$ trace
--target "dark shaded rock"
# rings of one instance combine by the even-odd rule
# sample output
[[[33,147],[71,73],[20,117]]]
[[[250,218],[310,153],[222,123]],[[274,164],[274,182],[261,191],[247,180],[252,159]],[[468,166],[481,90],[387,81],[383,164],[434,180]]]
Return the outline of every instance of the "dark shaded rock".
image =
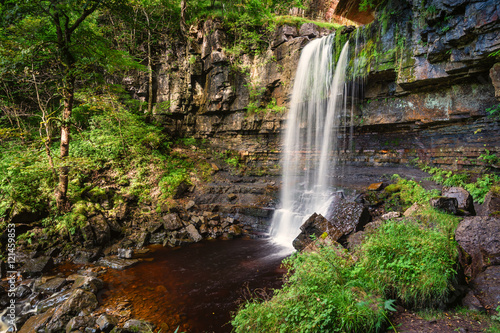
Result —
[[[203,238],[198,231],[194,225],[191,224],[185,227],[186,230],[189,235],[189,236],[194,242],[198,242],[202,240]]]
[[[456,215],[458,212],[458,200],[455,198],[450,198],[441,196],[441,197],[434,198],[430,199],[430,205],[435,208],[439,210],[441,210],[447,213]]]
[[[70,320],[66,326],[66,333],[68,333],[79,330],[83,332],[87,328],[93,328],[96,324],[96,320],[94,317],[90,316],[77,316],[70,319]]]
[[[104,284],[104,282],[100,279],[95,277],[89,276],[78,275],[75,279],[72,286],[72,289],[81,289],[89,291],[93,293],[96,293],[103,288]]]
[[[179,199],[186,195],[189,190],[191,186],[191,185],[184,181],[182,181],[175,190],[174,199]]]
[[[94,262],[99,259],[99,258],[102,254],[102,249],[100,248],[93,248],[89,249],[82,249],[78,250],[76,256],[73,260],[74,263],[79,264],[86,264]]]
[[[19,331],[19,333],[31,333],[38,332],[39,329],[44,328],[51,318],[55,310],[56,309],[52,308],[47,311],[41,314],[30,317],[24,324]]]
[[[241,235],[243,232],[243,230],[237,225],[232,225],[230,226],[229,227],[228,232],[230,235],[237,236]]]
[[[485,199],[483,203],[480,208],[480,215],[485,216],[500,216],[500,194],[497,189],[490,191],[486,194]]]
[[[106,333],[110,331],[117,325],[119,321],[116,317],[107,314],[103,314],[97,319],[96,323],[99,327],[101,331],[106,332]]]
[[[152,220],[154,221],[150,221],[147,227],[147,230],[151,233],[155,233],[161,231],[164,225],[163,225],[162,221],[156,220]]]
[[[54,262],[52,257],[46,256],[40,256],[40,257],[28,260],[20,270],[23,277],[34,277],[38,276],[54,267]]]
[[[452,198],[456,198],[458,205],[458,209],[463,211],[467,215],[476,215],[474,207],[473,199],[470,193],[466,190],[460,187],[452,187],[448,188],[444,188],[442,192],[442,197]]]
[[[35,290],[44,293],[53,293],[60,290],[65,286],[67,282],[65,278],[56,277],[56,278],[51,279],[44,283],[36,287]]]
[[[195,203],[193,200],[191,200],[186,204],[185,208],[187,212],[188,211],[192,209],[193,207],[194,209]]]
[[[330,225],[328,220],[320,214],[314,213],[304,222],[300,228],[301,232],[294,240],[292,244],[295,249],[299,251],[303,250],[308,245],[312,242],[311,236],[315,236],[317,238],[321,237],[325,233],[330,229]],[[331,236],[334,238],[336,237],[337,239],[342,235],[339,233]]]
[[[140,261],[136,259],[123,259],[119,258],[116,256],[110,256],[100,259],[97,263],[97,264],[111,268],[119,270],[122,270],[135,264]]]
[[[150,241],[151,235],[151,233],[149,232],[143,232],[138,238],[136,247],[138,248],[142,248],[148,245]]]
[[[26,285],[21,285],[16,289],[15,293],[15,297],[18,299],[21,299],[25,297],[26,297],[32,293],[32,291],[30,287]]]
[[[179,217],[176,213],[173,213],[165,215],[161,218],[163,219],[164,228],[168,231],[178,230],[179,229],[183,227],[183,224]]]
[[[479,310],[484,309],[493,310],[500,306],[500,266],[497,265],[486,268],[486,270],[478,274],[469,284],[472,295],[467,294],[465,301],[466,306],[474,308],[479,306]],[[480,307],[478,304],[479,300]]]
[[[99,305],[95,295],[93,293],[80,289],[76,289],[71,294],[69,298],[63,303],[57,306],[51,319],[47,324],[46,330],[53,332],[63,330],[71,319],[80,313],[89,314]]]
[[[467,217],[460,223],[455,232],[455,238],[460,248],[459,259],[461,264],[465,269],[465,275],[473,279],[487,267],[493,265],[500,265],[500,218],[476,216],[475,217]]]
[[[475,295],[473,291],[469,291],[466,295],[462,300],[462,305],[467,308],[471,310],[480,311],[485,311],[485,309],[482,305],[478,298]]]
[[[107,222],[105,217],[102,215],[97,215],[89,219],[89,222],[92,227],[94,234],[94,245],[103,245],[109,242],[111,238],[111,229]]]
[[[40,220],[48,216],[48,212],[46,211],[36,211],[34,212],[26,208],[27,209],[21,209],[20,211],[16,211],[12,213],[10,221],[12,223],[20,224],[23,223],[29,224]]]

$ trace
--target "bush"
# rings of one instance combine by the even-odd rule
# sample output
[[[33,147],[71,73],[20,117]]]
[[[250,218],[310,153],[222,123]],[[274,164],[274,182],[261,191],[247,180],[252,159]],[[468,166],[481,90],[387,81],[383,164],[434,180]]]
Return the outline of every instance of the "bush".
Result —
[[[448,235],[437,228],[426,227],[418,221],[412,220],[399,221],[390,221],[384,224],[363,243],[360,253],[360,260],[357,266],[356,273],[363,279],[371,279],[380,284],[380,288],[384,291],[386,297],[398,299],[407,306],[435,306],[446,301],[456,273],[455,268],[457,256],[455,242],[449,239]]]
[[[359,332],[376,331],[380,329],[385,319],[385,313],[384,302],[374,291],[373,285],[364,285],[348,280],[355,262],[342,250],[333,246],[323,246],[313,253],[298,253],[283,261],[290,272],[287,280],[282,289],[277,291],[271,300],[260,303],[255,300],[249,302],[237,313],[232,322],[236,332]]]

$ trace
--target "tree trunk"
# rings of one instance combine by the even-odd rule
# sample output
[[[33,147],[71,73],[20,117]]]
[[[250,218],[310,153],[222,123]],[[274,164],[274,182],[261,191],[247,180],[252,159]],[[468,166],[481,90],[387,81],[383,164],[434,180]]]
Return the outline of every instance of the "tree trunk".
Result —
[[[147,10],[143,9],[144,14],[146,18],[148,27],[147,47],[148,75],[148,99],[147,112],[148,116],[152,114],[153,102],[153,73],[152,66],[151,43],[151,30],[149,16],[146,11]]]
[[[67,210],[67,195],[68,183],[69,167],[68,162],[70,137],[70,118],[71,116],[74,98],[74,89],[75,77],[71,75],[65,79],[63,91],[64,107],[62,116],[61,133],[60,151],[61,165],[59,175],[59,184],[56,190],[56,203],[59,210],[63,211]]]

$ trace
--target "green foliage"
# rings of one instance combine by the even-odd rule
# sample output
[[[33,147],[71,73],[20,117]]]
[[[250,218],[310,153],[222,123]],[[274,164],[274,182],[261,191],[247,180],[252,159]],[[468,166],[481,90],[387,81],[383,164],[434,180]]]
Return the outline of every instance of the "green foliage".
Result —
[[[273,298],[261,303],[256,300],[250,301],[243,307],[233,319],[232,323],[236,332],[361,332],[376,331],[380,329],[385,319],[384,301],[376,295],[370,285],[362,286],[348,281],[355,262],[342,249],[332,246],[324,246],[319,248],[317,252],[306,252],[294,255],[284,261],[290,273],[282,289],[275,292]]]
[[[272,18],[277,26],[284,25],[288,25],[295,26],[300,29],[301,26],[306,23],[313,23],[319,27],[328,29],[332,30],[336,30],[342,26],[340,24],[336,23],[324,22],[311,20],[303,17],[295,16],[291,16],[286,15],[282,16],[276,16]]]
[[[364,243],[360,252],[360,260],[356,273],[371,278],[376,282],[380,283],[387,297],[399,299],[403,304],[413,306],[434,306],[446,301],[456,273],[455,268],[457,255],[456,250],[456,244],[450,240],[447,234],[436,228],[425,227],[420,223],[413,220],[401,221],[403,222],[391,221],[384,224],[371,236]]]
[[[415,203],[422,204],[427,203],[430,199],[439,195],[439,191],[435,190],[429,191],[425,190],[419,183],[413,180],[409,180],[402,178],[398,175],[394,175],[393,177],[397,182],[397,184],[401,190],[400,195],[402,202],[408,205]]]
[[[483,203],[485,196],[488,192],[495,184],[500,182],[500,176],[486,173],[476,179],[476,181],[471,181],[471,174],[465,173],[457,173],[436,167],[422,166],[422,170],[431,174],[430,180],[431,180],[449,187],[457,186],[458,187],[462,187],[469,191],[476,202]],[[485,154],[481,154],[479,158],[492,163],[496,163],[498,160],[495,155],[491,155],[489,151],[485,150]]]

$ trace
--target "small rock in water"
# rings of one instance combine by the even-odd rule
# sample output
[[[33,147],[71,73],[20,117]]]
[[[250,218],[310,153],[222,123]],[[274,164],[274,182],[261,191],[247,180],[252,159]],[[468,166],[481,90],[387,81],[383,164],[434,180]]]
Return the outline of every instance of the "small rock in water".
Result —
[[[129,249],[121,248],[117,250],[118,254],[118,257],[124,259],[130,259],[132,258],[134,253],[133,249]]]
[[[118,323],[119,321],[116,317],[106,314],[102,314],[97,320],[96,322],[100,329],[104,332],[108,332],[112,330]]]

